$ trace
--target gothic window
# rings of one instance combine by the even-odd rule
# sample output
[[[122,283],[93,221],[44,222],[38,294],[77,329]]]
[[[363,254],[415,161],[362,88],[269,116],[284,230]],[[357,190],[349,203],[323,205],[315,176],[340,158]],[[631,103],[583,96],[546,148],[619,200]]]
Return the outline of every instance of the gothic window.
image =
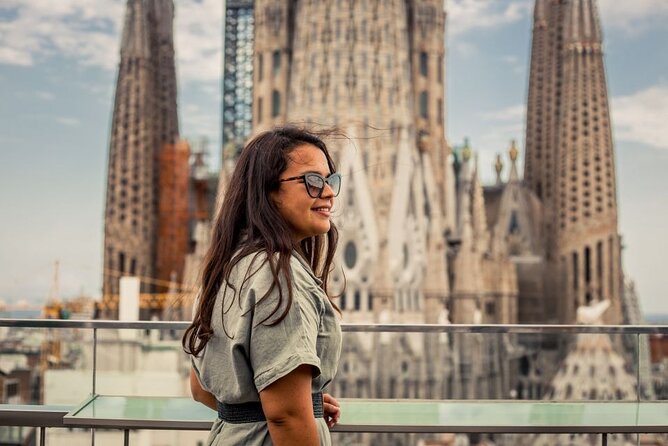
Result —
[[[420,117],[424,119],[428,119],[428,95],[427,91],[421,91],[419,99],[419,103]]]
[[[262,81],[263,79],[263,55],[261,54],[259,54],[258,59],[258,70],[257,68],[258,74],[258,81]]]
[[[517,212],[516,210],[512,210],[511,214],[511,218],[509,226],[509,232],[510,234],[514,234],[519,233],[520,230],[518,220]]]
[[[420,70],[420,74],[425,77],[429,76],[428,75],[428,54],[424,51],[420,53],[420,64],[419,62]]]
[[[281,55],[279,50],[275,50],[272,54],[272,69],[274,76],[279,73],[281,62]]]
[[[280,113],[280,100],[281,102],[280,92],[277,90],[273,90],[272,93],[272,116],[273,118],[277,117]]]
[[[573,278],[573,288],[574,290],[578,290],[579,286],[578,279],[578,253],[573,251],[572,256]]]
[[[585,248],[584,255],[585,277],[585,283],[589,284],[591,281],[591,250],[589,246],[588,246],[586,247]]]
[[[495,302],[491,301],[493,302],[486,302],[485,305],[485,311],[486,315],[490,316],[494,316],[496,312],[496,307]]]
[[[131,258],[130,267],[130,271],[129,269],[130,274],[134,276],[136,273],[136,258],[132,257],[134,258]]]
[[[261,97],[259,98],[258,98],[257,117],[257,122],[260,123],[262,122],[263,104],[263,98]]]
[[[354,293],[354,309],[358,311],[361,309],[361,297],[360,292],[357,288]]]
[[[438,71],[438,82],[442,84],[443,82],[443,64],[444,64],[443,60],[443,56],[439,56]]]
[[[344,255],[344,259],[346,266],[350,269],[354,268],[357,260],[357,251],[355,243],[350,241],[345,245]]]
[[[118,265],[118,269],[121,274],[121,275],[125,273],[125,253],[123,252],[119,252],[118,259],[119,257]]]
[[[597,250],[596,256],[597,256],[596,262],[597,266],[597,274],[598,284],[600,288],[602,286],[603,276],[603,245],[602,241],[598,241],[596,250]]]
[[[440,126],[444,125],[443,124],[444,119],[443,112],[443,104],[442,99],[439,98],[437,101],[438,124]]]

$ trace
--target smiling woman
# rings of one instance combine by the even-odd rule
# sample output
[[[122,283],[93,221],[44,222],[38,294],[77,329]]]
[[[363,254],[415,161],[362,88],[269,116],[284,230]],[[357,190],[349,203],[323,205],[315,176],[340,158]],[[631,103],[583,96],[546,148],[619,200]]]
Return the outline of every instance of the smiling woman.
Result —
[[[338,421],[340,410],[335,399],[323,392],[335,376],[341,347],[341,335],[337,310],[327,294],[328,277],[337,243],[337,229],[330,219],[330,212],[340,188],[340,177],[323,141],[316,134],[290,127],[283,127],[260,134],[247,144],[238,160],[216,222],[202,277],[196,314],[183,339],[184,350],[192,356],[191,389],[195,399],[218,411],[219,416],[211,431],[208,445],[331,444],[328,429]]]

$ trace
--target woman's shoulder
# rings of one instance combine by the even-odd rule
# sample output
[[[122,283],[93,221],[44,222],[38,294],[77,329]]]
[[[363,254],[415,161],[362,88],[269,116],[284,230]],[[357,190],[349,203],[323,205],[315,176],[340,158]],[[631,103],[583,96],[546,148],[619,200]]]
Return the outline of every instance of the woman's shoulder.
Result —
[[[255,289],[273,288],[271,284],[279,284],[282,288],[288,285],[284,272],[278,272],[279,254],[274,254],[270,256],[265,250],[241,254],[233,260],[235,263],[233,269],[234,282],[250,285]],[[296,289],[312,291],[320,290],[322,282],[315,274],[306,260],[298,252],[293,251],[289,260],[289,271],[285,271],[289,276],[290,285]]]

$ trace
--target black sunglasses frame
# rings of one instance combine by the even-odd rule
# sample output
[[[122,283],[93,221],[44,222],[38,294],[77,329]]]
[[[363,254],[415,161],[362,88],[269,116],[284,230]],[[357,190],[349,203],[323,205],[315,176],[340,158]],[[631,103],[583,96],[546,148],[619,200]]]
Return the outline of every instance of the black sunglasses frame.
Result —
[[[321,198],[323,192],[326,184],[330,186],[334,193],[334,197],[338,196],[340,192],[341,186],[341,175],[338,173],[333,173],[326,177],[324,177],[320,174],[311,172],[298,176],[282,179],[279,180],[279,182],[285,182],[289,181],[302,180],[308,195],[312,198]],[[310,176],[315,177],[323,181],[322,186],[319,190],[317,196],[313,196],[309,188],[309,184],[306,178]],[[338,190],[335,190],[330,181],[333,178],[338,178]]]

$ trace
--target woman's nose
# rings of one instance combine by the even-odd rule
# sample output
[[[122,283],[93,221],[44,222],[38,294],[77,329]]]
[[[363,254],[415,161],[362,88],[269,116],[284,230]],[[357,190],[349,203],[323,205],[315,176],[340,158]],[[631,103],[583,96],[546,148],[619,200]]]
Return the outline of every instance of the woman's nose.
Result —
[[[325,182],[325,183],[322,194],[321,194],[320,198],[332,198],[334,197],[334,193],[333,188],[328,184],[330,183]]]

